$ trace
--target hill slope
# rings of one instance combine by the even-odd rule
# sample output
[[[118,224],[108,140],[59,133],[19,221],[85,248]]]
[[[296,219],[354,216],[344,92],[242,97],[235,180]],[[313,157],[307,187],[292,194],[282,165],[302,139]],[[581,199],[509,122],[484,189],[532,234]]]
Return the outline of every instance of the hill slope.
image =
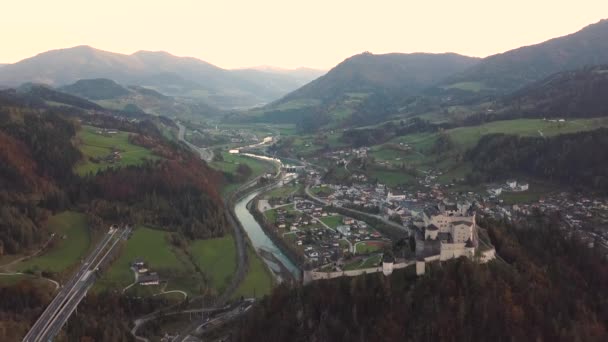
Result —
[[[399,92],[405,94],[411,94],[421,90],[441,80],[447,76],[460,71],[476,63],[478,59],[454,54],[428,54],[424,53],[404,54],[397,53],[378,55],[363,53],[349,58],[336,66],[325,75],[289,94],[277,102],[278,104],[300,99],[315,99],[323,101],[330,101],[348,93],[366,93],[386,90]]]
[[[523,47],[485,58],[481,62],[465,71],[448,79],[444,84],[445,87],[452,87],[464,90],[475,90],[484,89],[495,92],[506,92],[511,91],[560,71],[575,69],[590,65],[607,64],[608,62],[608,20],[603,20],[595,24],[590,25],[575,33],[563,37],[555,38],[539,44]]]
[[[128,95],[129,91],[112,80],[106,79],[84,79],[76,82],[76,83],[62,87],[59,89],[65,92],[91,100],[98,100],[109,99],[118,97]]]
[[[368,124],[380,121],[388,115],[397,110],[399,99],[418,94],[424,89],[439,82],[448,76],[474,65],[479,59],[450,53],[442,54],[428,54],[424,53],[402,54],[397,53],[377,55],[364,53],[349,58],[336,66],[323,76],[309,83],[275,102],[260,109],[253,110],[245,115],[231,117],[232,120],[248,120],[297,123],[302,130],[314,130],[324,126],[344,126]]]
[[[177,98],[164,95],[152,89],[139,86],[129,86],[125,87],[111,80],[102,78],[100,79],[90,79],[80,80],[75,83],[59,88],[61,91],[88,99],[105,108],[113,110],[127,111],[131,111],[139,109],[151,114],[167,116],[179,116],[180,118],[187,119],[203,116],[210,116],[218,114],[220,110],[214,107],[201,102],[184,98]]]
[[[166,52],[139,51],[131,55],[122,54],[99,50],[88,46],[78,46],[71,48],[48,51],[16,63],[2,67],[0,74],[0,84],[14,86],[27,82],[43,83],[55,86],[65,85],[83,79],[105,78],[114,80],[122,84],[132,84],[150,87],[166,94],[202,98],[212,104],[224,107],[250,106],[268,102],[278,98],[313,78],[294,77],[290,74],[256,71],[255,77],[249,77],[241,72],[223,69],[195,58],[174,56]]]

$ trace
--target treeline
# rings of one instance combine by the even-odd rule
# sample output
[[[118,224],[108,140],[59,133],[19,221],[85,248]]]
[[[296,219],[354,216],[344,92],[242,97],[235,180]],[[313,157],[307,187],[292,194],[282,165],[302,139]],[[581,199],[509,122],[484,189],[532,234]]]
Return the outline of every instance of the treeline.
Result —
[[[497,251],[507,262],[497,260],[481,266],[465,258],[427,266],[427,274],[417,278],[411,268],[394,272],[390,277],[374,274],[351,278],[346,277],[325,281],[317,281],[303,287],[279,286],[270,297],[262,301],[235,329],[236,340],[243,341],[528,341],[605,341],[608,337],[608,299],[604,291],[608,283],[608,265],[597,250],[586,248],[582,243],[561,233],[551,220],[541,219],[536,222],[517,227],[501,222],[485,222]]]
[[[602,193],[608,193],[608,136],[608,129],[602,128],[593,131],[562,135],[547,138],[537,137],[524,137],[512,135],[496,134],[486,135],[481,138],[476,146],[468,152],[466,158],[473,163],[473,171],[468,177],[468,182],[493,181],[520,174],[559,182],[569,186],[585,189],[589,188]]]

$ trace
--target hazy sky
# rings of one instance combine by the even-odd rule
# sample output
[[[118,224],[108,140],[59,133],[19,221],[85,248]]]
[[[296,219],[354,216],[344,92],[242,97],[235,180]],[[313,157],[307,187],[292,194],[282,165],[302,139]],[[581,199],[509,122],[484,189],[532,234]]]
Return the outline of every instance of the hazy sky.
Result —
[[[350,0],[170,0],[51,0],[4,0],[0,5],[0,62],[11,63],[47,50],[82,45],[90,45],[100,49],[130,54],[138,50],[164,50],[179,56],[193,56],[225,68],[268,65],[290,68],[304,66],[327,69],[354,54],[368,50],[374,53],[399,52],[452,52],[482,57],[570,33],[608,16],[608,0]]]

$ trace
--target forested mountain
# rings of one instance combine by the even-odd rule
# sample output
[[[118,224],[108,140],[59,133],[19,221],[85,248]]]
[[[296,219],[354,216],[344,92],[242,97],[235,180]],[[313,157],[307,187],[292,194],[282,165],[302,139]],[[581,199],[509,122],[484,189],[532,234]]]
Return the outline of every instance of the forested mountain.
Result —
[[[244,120],[289,123],[295,123],[304,131],[314,130],[325,125],[341,126],[362,125],[378,122],[399,111],[399,104],[405,99],[417,94],[447,77],[477,63],[479,59],[450,53],[442,54],[432,54],[422,53],[404,54],[396,53],[376,55],[366,52],[349,58],[336,66],[323,76],[311,82],[273,103],[245,114],[229,116],[228,120],[240,121]]]
[[[608,63],[608,20],[603,20],[595,24],[590,25],[575,33],[534,45],[519,48],[485,58],[481,62],[443,82],[444,87],[453,87],[460,90],[485,91],[496,93],[504,93],[518,89],[528,84],[542,79],[556,72],[581,68],[585,66],[599,65]]]
[[[462,120],[455,120],[454,124],[474,125],[491,121],[528,118],[566,119],[603,117],[608,115],[608,64],[598,66],[592,66],[576,70],[560,72],[525,87],[508,95],[503,96],[493,101],[489,109],[481,111],[472,109],[472,113]]]
[[[79,80],[73,84],[67,85],[59,88],[61,91],[85,98],[91,100],[98,100],[111,99],[128,95],[130,92],[125,88],[110,79],[105,79],[102,78],[98,79],[85,79]]]
[[[411,269],[396,271],[388,278],[379,273],[351,278],[347,277],[317,281],[307,286],[295,288],[280,286],[242,321],[234,333],[239,341],[515,341],[603,341],[608,339],[608,297],[603,293],[608,280],[608,265],[599,250],[588,248],[574,237],[567,237],[558,228],[555,218],[536,216],[528,222],[512,225],[502,222],[482,220],[479,224],[486,228],[500,258],[483,266],[464,258],[429,266],[425,275],[417,278]]]
[[[140,51],[131,55],[127,55],[98,50],[88,46],[79,46],[71,48],[49,51],[4,67],[0,72],[0,85],[15,86],[27,82],[43,83],[54,86],[66,85],[82,79],[107,78],[122,84],[137,85],[154,88],[164,94],[186,96],[203,99],[213,106],[228,107],[251,106],[272,101],[314,78],[314,76],[293,75],[289,73],[279,73],[263,71],[226,70],[195,58],[177,57],[165,52]]]
[[[187,119],[204,116],[209,117],[218,115],[222,112],[218,108],[211,106],[203,102],[185,98],[168,96],[160,93],[155,90],[135,85],[123,86],[109,79],[84,79],[66,86],[60,87],[59,90],[88,99],[105,108],[113,110],[120,110],[127,111],[134,106],[149,114],[161,115],[169,117],[178,116],[183,119]]]
[[[479,59],[455,54],[428,54],[424,53],[404,54],[397,53],[376,55],[369,53],[363,53],[351,57],[336,66],[325,75],[287,95],[275,103],[279,104],[295,100],[318,100],[323,103],[332,102],[348,93],[373,93],[386,91],[391,92],[397,92],[405,96],[413,94],[439,81],[476,63]]]
[[[539,137],[523,137],[511,135],[497,134],[483,136],[475,147],[468,152],[468,159],[473,163],[474,171],[469,177],[470,182],[477,184],[481,181],[492,181],[511,177],[515,174],[520,174],[561,183],[566,186],[608,194],[608,129],[603,128],[593,131],[562,135],[547,138]]]
[[[520,112],[522,117],[572,118],[608,116],[608,69],[608,65],[604,65],[557,73],[539,82],[534,83],[502,99],[501,104],[506,106],[513,111]]]

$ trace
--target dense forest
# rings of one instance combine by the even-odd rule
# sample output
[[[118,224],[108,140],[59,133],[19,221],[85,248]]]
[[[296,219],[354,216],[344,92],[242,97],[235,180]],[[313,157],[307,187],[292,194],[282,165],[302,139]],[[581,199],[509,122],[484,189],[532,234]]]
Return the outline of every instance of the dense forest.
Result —
[[[156,118],[134,121],[106,113],[92,113],[76,107],[49,107],[37,96],[35,102],[12,91],[0,91],[0,255],[24,252],[40,244],[49,237],[44,225],[48,217],[57,212],[72,208],[88,213],[90,226],[94,229],[121,222],[141,223],[181,233],[187,238],[203,238],[223,235],[226,224],[222,202],[216,187],[221,183],[221,175],[210,168],[179,144],[166,141],[157,127],[158,124],[173,125],[169,119]],[[76,134],[82,123],[130,132],[130,142],[150,149],[159,158],[142,165],[104,171],[84,177],[77,176],[72,170],[83,157],[77,147]]]
[[[45,232],[40,227],[51,211],[65,209],[69,198],[63,188],[67,187],[74,178],[72,171],[74,163],[80,159],[80,153],[71,143],[71,137],[75,134],[76,128],[73,123],[64,119],[57,113],[50,111],[43,115],[25,111],[21,116],[0,111],[0,254],[13,254],[42,241]]]
[[[481,266],[465,258],[428,266],[426,275],[417,278],[412,269],[397,271],[389,277],[377,274],[315,282],[305,287],[294,288],[280,286],[244,319],[235,330],[239,341],[504,341],[605,341],[608,337],[608,299],[605,295],[605,289],[608,284],[608,264],[596,250],[587,248],[574,237],[568,237],[556,228],[555,218],[537,216],[529,222],[521,223],[517,226],[497,221],[483,221],[501,258]]]
[[[469,182],[491,181],[511,177],[516,174],[522,174],[562,183],[572,187],[577,187],[582,189],[589,188],[602,193],[608,193],[608,137],[608,129],[603,128],[594,131],[563,135],[548,138],[538,137],[524,137],[512,135],[496,134],[483,136],[475,147],[467,153],[467,157],[473,164],[474,170],[468,177]]]

